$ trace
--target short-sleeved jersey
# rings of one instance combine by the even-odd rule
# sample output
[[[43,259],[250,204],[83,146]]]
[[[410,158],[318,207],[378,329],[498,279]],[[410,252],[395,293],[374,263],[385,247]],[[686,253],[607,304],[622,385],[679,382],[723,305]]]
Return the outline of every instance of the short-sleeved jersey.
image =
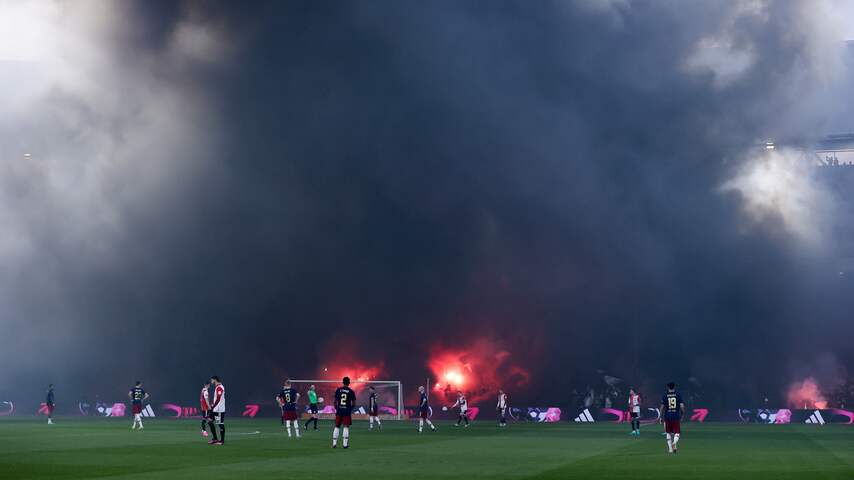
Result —
[[[282,403],[283,410],[290,411],[296,411],[297,390],[292,387],[282,389],[278,395],[279,398]]]
[[[46,399],[46,404],[50,405],[54,404],[54,391],[51,387],[47,392]]]
[[[425,411],[429,410],[428,397],[426,393],[421,393],[420,396],[419,408],[421,411]]]
[[[210,409],[209,392],[208,387],[203,387],[200,393],[200,407],[202,411],[209,411]]]
[[[309,403],[312,404],[317,404],[317,394],[315,390],[309,390],[308,393]]]
[[[346,386],[343,386],[336,389],[334,396],[335,402],[336,414],[340,416],[350,416],[355,403],[356,395],[352,389]]]
[[[669,392],[662,396],[662,404],[664,407],[664,416],[665,420],[680,420],[681,416],[681,412],[682,398],[680,394],[676,392]]]
[[[226,413],[225,396],[225,390],[224,385],[221,383],[214,387],[214,391],[213,398],[211,406],[211,410],[216,413]]]
[[[628,402],[629,410],[636,413],[640,412],[641,403],[641,399],[639,394],[633,394],[635,395],[630,394]]]
[[[145,390],[141,387],[134,387],[130,389],[131,400],[133,404],[141,404],[145,396]]]
[[[377,397],[376,393],[372,392],[369,397],[369,408],[372,412],[378,408]]]
[[[461,412],[466,412],[467,410],[467,401],[465,397],[463,396],[459,396],[456,403],[458,405]]]

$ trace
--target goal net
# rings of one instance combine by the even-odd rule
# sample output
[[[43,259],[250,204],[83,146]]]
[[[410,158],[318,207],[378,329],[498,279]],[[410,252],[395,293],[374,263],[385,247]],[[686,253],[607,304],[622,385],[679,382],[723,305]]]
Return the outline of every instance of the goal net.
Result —
[[[403,397],[402,385],[400,381],[372,381],[352,381],[349,387],[356,392],[356,401],[352,414],[354,419],[368,419],[370,388],[373,385],[377,398],[379,417],[384,420],[403,420]],[[309,415],[308,394],[310,387],[314,385],[318,400],[318,417],[323,419],[334,418],[335,414],[335,407],[333,399],[335,390],[342,385],[340,380],[291,380],[291,384],[300,394],[301,413],[305,416]]]

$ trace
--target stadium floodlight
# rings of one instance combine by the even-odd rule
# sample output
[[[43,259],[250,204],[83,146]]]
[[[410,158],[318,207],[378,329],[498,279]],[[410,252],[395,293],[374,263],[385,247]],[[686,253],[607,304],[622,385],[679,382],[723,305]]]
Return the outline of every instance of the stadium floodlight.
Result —
[[[402,382],[393,380],[352,380],[350,386],[356,393],[356,404],[352,414],[354,418],[367,417],[367,413],[369,393],[368,388],[374,386],[379,406],[379,417],[384,420],[402,420],[404,408]],[[307,393],[311,385],[315,385],[315,389],[319,400],[319,418],[329,418],[334,416],[334,407],[333,398],[335,390],[341,385],[341,380],[321,380],[301,379],[297,380],[291,379],[291,384],[301,395],[301,399],[307,399]]]

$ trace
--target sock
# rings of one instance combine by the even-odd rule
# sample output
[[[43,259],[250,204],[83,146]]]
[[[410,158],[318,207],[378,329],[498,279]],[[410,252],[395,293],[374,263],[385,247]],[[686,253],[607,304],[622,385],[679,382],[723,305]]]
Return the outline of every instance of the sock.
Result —
[[[205,419],[202,419],[201,422],[201,430],[204,431],[206,430],[206,425],[207,423]]]
[[[334,448],[337,444],[337,442],[339,435],[339,428],[337,427],[336,426],[333,430],[333,437],[332,444]]]
[[[218,437],[215,426],[214,422],[211,420],[209,420],[208,423],[209,428],[211,432],[213,439],[213,441],[218,441]]]
[[[314,426],[315,431],[318,427],[318,418],[316,417],[313,418]]]
[[[349,437],[349,428],[345,426],[344,428],[343,426],[343,447],[346,448],[348,447]]]
[[[673,445],[672,441],[671,434],[667,433],[666,436],[666,440],[668,448],[668,451],[671,452],[673,451]]]
[[[143,428],[143,423],[141,418],[141,414],[137,414],[138,422],[140,428]]]
[[[430,427],[433,430],[435,430],[435,428],[434,426],[428,418],[426,421],[426,422]]]
[[[419,419],[419,424],[418,431],[421,432],[422,432],[423,429],[424,419]]]
[[[220,432],[220,442],[224,442],[225,438],[225,427],[223,423],[222,422],[219,426]]]
[[[290,437],[292,436],[291,429],[291,421],[289,420],[288,419],[285,423],[288,436]]]
[[[297,438],[300,438],[300,434],[299,423],[298,421],[294,421],[294,428],[295,434]]]
[[[370,429],[373,429],[374,423],[374,418],[375,417],[371,416],[369,418]]]
[[[469,423],[469,419],[468,421],[467,415],[463,415],[463,419],[464,419],[466,425],[470,424]]]
[[[378,416],[374,418],[376,418],[377,425],[381,427],[381,422],[379,417]]]
[[[680,434],[678,433],[676,434],[674,434],[673,443],[674,448],[679,441],[680,439]]]

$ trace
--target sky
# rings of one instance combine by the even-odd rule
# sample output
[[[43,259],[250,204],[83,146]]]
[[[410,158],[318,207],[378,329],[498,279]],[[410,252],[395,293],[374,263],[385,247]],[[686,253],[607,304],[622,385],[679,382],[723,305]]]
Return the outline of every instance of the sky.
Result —
[[[403,380],[408,390],[449,368],[464,368],[482,393],[504,385],[520,403],[550,404],[567,402],[571,392],[611,374],[655,394],[669,380],[702,386],[705,403],[739,406],[766,396],[783,403],[788,386],[812,376],[826,389],[846,378],[852,360],[854,252],[848,191],[854,174],[818,172],[802,151],[825,134],[853,130],[852,4],[838,1],[468,1],[76,2],[0,1],[0,235],[0,398],[40,399],[47,383],[56,383],[59,399],[120,398],[138,378],[162,401],[194,400],[201,380],[219,374],[238,399],[268,398],[283,378],[319,376],[363,368],[375,376]]]

